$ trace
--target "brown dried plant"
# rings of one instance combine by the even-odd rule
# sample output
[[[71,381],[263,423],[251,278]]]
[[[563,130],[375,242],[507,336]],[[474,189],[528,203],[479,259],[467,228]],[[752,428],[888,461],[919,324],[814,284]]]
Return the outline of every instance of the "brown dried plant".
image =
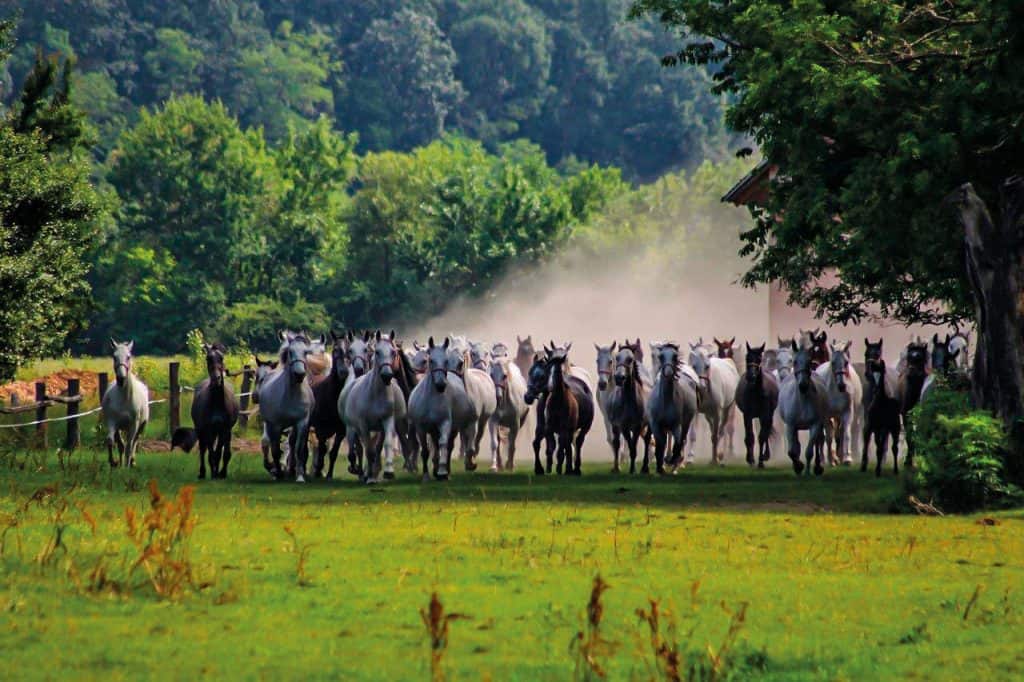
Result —
[[[176,498],[167,498],[161,494],[155,479],[148,482],[150,509],[141,517],[131,508],[126,508],[127,535],[139,551],[139,555],[132,564],[129,575],[140,569],[145,570],[150,584],[159,596],[166,599],[175,599],[181,596],[186,588],[194,586],[192,565],[189,560],[189,542],[197,521],[192,512],[195,490],[193,486],[182,486]]]
[[[611,587],[598,575],[594,578],[587,607],[585,627],[576,633],[570,644],[570,651],[575,657],[574,679],[587,681],[606,678],[607,672],[601,659],[613,654],[617,647],[615,643],[604,638],[601,633],[601,624],[604,616],[603,593]]]
[[[431,681],[436,682],[442,682],[445,678],[443,666],[443,660],[448,647],[449,625],[451,621],[471,619],[467,614],[453,613],[446,613],[437,593],[433,591],[427,610],[420,609],[421,618],[426,628],[430,647],[430,659]]]

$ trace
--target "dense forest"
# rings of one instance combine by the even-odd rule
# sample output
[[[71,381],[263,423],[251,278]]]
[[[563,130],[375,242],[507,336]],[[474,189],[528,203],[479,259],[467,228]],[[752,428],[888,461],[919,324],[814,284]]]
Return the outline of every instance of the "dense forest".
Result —
[[[215,3],[151,0],[1,0],[0,16],[18,16],[17,44],[2,76],[6,101],[15,96],[38,51],[75,56],[80,74],[79,100],[98,128],[97,156],[105,159],[123,130],[139,122],[141,107],[155,108],[174,95],[194,94],[221,101],[246,129],[260,127],[271,145],[286,139],[290,126],[309,125],[322,115],[330,118],[335,131],[358,134],[356,151],[410,150],[455,131],[482,142],[493,153],[501,143],[525,137],[542,147],[551,166],[577,161],[620,167],[628,180],[651,180],[668,171],[694,167],[706,158],[722,158],[728,151],[721,96],[711,94],[705,69],[661,69],[659,57],[674,50],[676,40],[653,20],[627,21],[628,0],[344,0],[298,3],[275,0],[221,0]]]
[[[247,0],[189,3],[116,0],[5,2],[0,5],[5,24],[0,72],[7,128],[61,143],[61,166],[76,178],[91,178],[87,208],[74,224],[73,265],[52,273],[63,284],[45,298],[22,287],[18,277],[0,285],[18,313],[3,324],[7,350],[1,374],[10,375],[21,358],[61,351],[100,352],[109,336],[134,338],[148,353],[178,351],[193,327],[231,343],[265,344],[282,326],[319,328],[417,322],[439,312],[456,296],[485,294],[514,265],[544,261],[573,244],[614,244],[632,237],[621,230],[662,235],[680,231],[655,205],[686,195],[687,177],[696,173],[718,192],[746,167],[728,160],[738,141],[725,132],[723,96],[711,94],[712,69],[663,69],[659,60],[675,39],[651,19],[629,20],[626,0],[539,0],[492,3],[464,0],[291,3]],[[41,201],[57,215],[62,207],[30,193],[27,184],[12,195],[7,222],[24,222],[23,203]],[[27,271],[53,254],[52,245],[37,244],[31,260],[10,251],[11,267]]]

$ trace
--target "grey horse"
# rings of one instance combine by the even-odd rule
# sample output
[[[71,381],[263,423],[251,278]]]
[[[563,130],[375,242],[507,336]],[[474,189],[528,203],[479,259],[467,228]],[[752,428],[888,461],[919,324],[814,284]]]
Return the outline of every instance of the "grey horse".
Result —
[[[395,381],[394,367],[396,355],[399,351],[392,340],[378,331],[373,344],[373,367],[368,373],[355,380],[350,390],[344,390],[339,400],[339,414],[344,419],[349,430],[355,433],[367,457],[367,466],[362,478],[367,483],[376,483],[382,479],[394,479],[393,452],[399,426],[406,423],[407,405],[401,389]],[[340,405],[341,399],[345,400],[343,409]],[[383,450],[383,468],[381,460],[381,450]]]
[[[649,390],[645,384],[641,375],[642,361],[637,355],[641,348],[638,340],[638,344],[623,343],[615,357],[614,378],[614,386],[607,404],[608,418],[614,427],[613,449],[616,460],[616,469],[618,465],[621,438],[625,439],[630,459],[630,474],[636,474],[637,443],[642,437],[644,449],[644,455],[641,473],[648,474],[650,442],[645,413]]]
[[[465,458],[465,466],[468,471],[476,470],[477,466],[475,459],[479,451],[485,429],[497,406],[494,383],[486,372],[467,366],[469,362],[468,346],[463,350],[450,346],[447,352],[447,370],[455,376],[451,381],[462,386],[473,404],[476,422],[471,438],[461,437],[463,454]]]
[[[304,482],[308,455],[308,439],[310,419],[315,400],[312,389],[307,380],[307,356],[311,352],[305,337],[282,332],[281,337],[282,343],[279,353],[279,366],[266,377],[259,390],[259,412],[265,427],[264,435],[268,442],[271,460],[264,459],[264,467],[276,478],[283,478],[282,468],[281,438],[286,428],[291,430],[288,439],[290,456],[295,465],[295,482]]]
[[[652,347],[652,357],[657,366],[653,388],[646,404],[646,419],[655,443],[655,455],[657,472],[664,475],[665,451],[669,436],[673,437],[672,454],[669,463],[677,466],[683,462],[682,453],[686,435],[697,413],[697,385],[691,375],[681,372],[681,359],[678,344],[666,342]]]
[[[456,376],[447,371],[447,351],[450,341],[446,338],[443,345],[436,345],[430,336],[427,347],[421,349],[426,353],[425,376],[413,390],[409,400],[408,415],[418,440],[423,469],[423,479],[428,480],[428,460],[432,449],[434,453],[434,477],[440,480],[446,480],[450,474],[451,450],[455,436],[461,433],[464,443],[476,436],[470,432],[476,426],[476,416],[473,406],[460,381]]]
[[[811,349],[807,347],[799,347],[794,340],[792,344],[793,360],[793,369],[780,386],[779,409],[786,431],[787,451],[793,463],[794,470],[798,475],[806,469],[800,458],[799,431],[806,430],[809,434],[807,445],[804,450],[807,470],[809,474],[812,456],[815,460],[814,473],[820,476],[823,472],[822,458],[824,433],[824,421],[826,412],[824,387],[811,368]]]
[[[615,391],[613,380],[615,357],[617,342],[613,341],[609,346],[594,345],[597,354],[596,365],[598,379],[596,395],[606,432],[606,440],[613,453],[613,465],[612,472],[617,474],[620,470],[620,452],[616,444],[617,431],[609,417],[608,408],[612,396]]]
[[[111,338],[111,345],[115,383],[109,386],[101,400],[103,418],[107,428],[108,461],[112,468],[121,465],[134,466],[138,444],[145,427],[149,420],[149,394],[147,386],[132,373],[134,341],[119,343]],[[113,448],[116,443],[120,455],[116,461],[113,456]]]

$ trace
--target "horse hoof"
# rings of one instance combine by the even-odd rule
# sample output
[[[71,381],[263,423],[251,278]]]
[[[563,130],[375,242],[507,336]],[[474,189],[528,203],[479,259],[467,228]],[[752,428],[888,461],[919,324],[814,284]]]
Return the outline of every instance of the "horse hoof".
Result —
[[[383,475],[383,478],[387,480],[393,480],[395,477],[395,473],[390,471],[385,471]]]
[[[793,466],[794,472],[798,475],[802,473],[804,469],[804,464],[800,461],[795,459],[793,462]]]
[[[198,475],[198,480],[205,480],[206,476],[205,471],[201,471]]]
[[[537,476],[541,476],[545,475],[545,471],[543,467],[535,467],[534,474]]]
[[[466,471],[476,471],[478,467],[476,463],[471,461],[467,458],[465,463],[465,467]]]
[[[449,474],[446,472],[442,473],[438,472],[435,476],[436,479],[440,481],[445,481],[449,480]]]
[[[815,465],[814,468],[814,474],[815,476],[819,476],[823,475],[824,471],[824,468],[820,465]]]
[[[301,474],[298,474],[295,479],[296,484],[297,483],[305,483],[306,481],[305,477]]]
[[[757,468],[762,469],[766,468],[765,467],[765,465],[764,460],[760,460],[757,465]]]

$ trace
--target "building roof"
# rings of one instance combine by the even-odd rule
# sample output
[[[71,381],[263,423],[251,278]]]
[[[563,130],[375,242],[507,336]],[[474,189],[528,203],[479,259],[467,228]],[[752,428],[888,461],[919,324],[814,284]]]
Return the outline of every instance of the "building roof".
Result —
[[[770,182],[777,172],[778,166],[765,159],[741,179],[722,197],[721,201],[732,203],[737,206],[753,204],[757,205],[766,203]]]

